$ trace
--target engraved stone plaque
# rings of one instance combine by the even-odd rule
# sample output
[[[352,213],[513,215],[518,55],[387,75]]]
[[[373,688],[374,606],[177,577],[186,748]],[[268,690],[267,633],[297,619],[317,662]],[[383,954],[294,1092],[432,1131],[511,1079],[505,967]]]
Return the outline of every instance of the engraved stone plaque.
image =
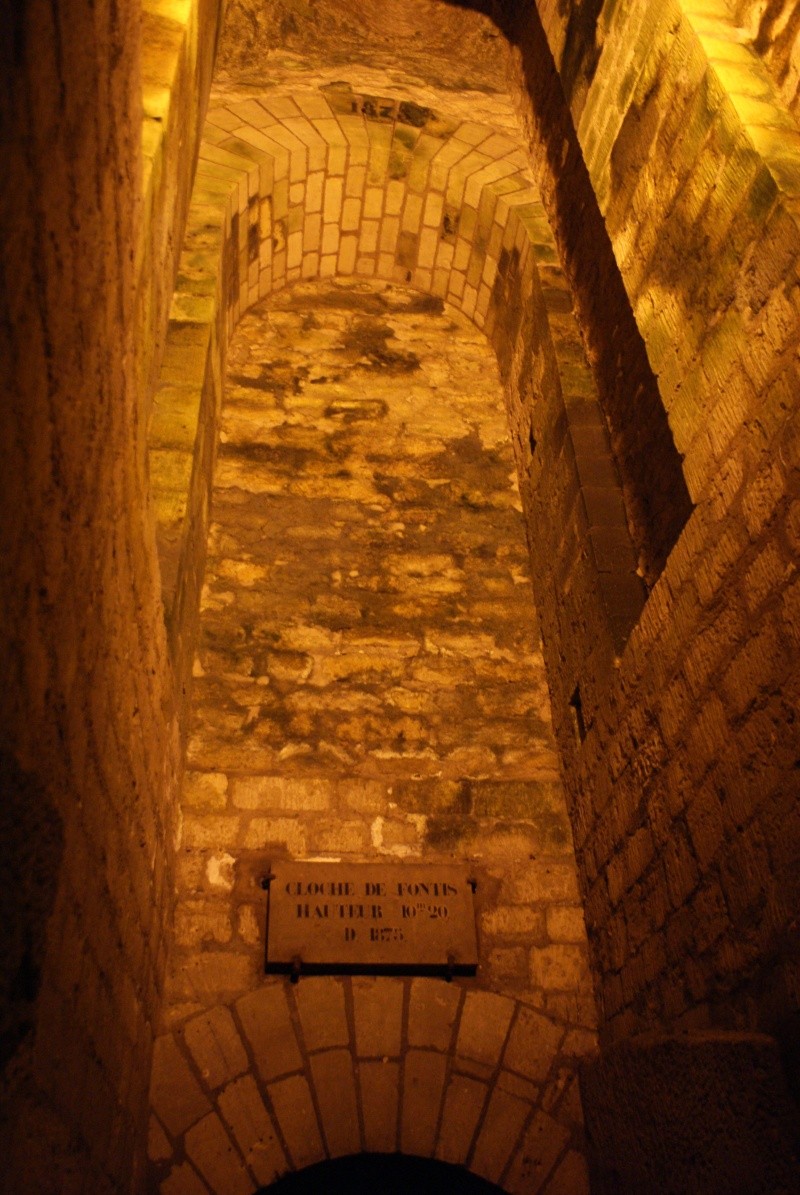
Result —
[[[477,969],[477,947],[472,884],[467,867],[447,864],[380,864],[277,862],[272,865],[268,885],[266,972],[299,973],[370,973],[472,975]]]

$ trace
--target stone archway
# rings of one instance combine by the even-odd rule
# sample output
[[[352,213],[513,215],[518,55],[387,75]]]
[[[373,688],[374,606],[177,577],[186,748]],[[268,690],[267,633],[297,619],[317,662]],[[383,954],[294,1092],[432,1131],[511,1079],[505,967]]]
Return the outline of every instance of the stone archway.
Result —
[[[510,1192],[576,1195],[588,1189],[574,1051],[585,1048],[580,1036],[524,1002],[487,991],[467,991],[438,979],[349,979],[302,978],[297,986],[270,980],[232,1004],[211,1009],[157,1040],[155,1047],[150,1145],[153,1180],[162,1195],[211,1190],[222,1195],[247,1195],[284,1173],[355,1152],[404,1153],[436,1159],[463,1167]]]
[[[485,333],[498,357],[526,520],[538,530],[530,539],[545,641],[555,652],[550,670],[557,737],[565,750],[574,747],[574,710],[588,727],[645,597],[607,431],[553,238],[522,145],[508,134],[514,125],[507,111],[499,113],[506,134],[461,115],[443,115],[406,99],[365,96],[344,83],[287,94],[253,94],[253,90],[210,111],[200,154],[150,434],[150,469],[168,626],[179,678],[188,679],[207,534],[210,489],[227,341],[243,312],[275,290],[297,281],[333,276],[380,279],[419,290],[451,303]],[[572,572],[580,576],[580,585],[556,582]]]

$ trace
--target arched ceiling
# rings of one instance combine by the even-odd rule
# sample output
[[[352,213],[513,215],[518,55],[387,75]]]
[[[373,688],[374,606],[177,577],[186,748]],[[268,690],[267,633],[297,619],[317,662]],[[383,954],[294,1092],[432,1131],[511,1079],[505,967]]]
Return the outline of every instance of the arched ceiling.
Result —
[[[469,7],[437,0],[385,0],[378,12],[364,0],[231,0],[226,12],[208,110],[260,95],[311,92],[344,84],[363,94],[409,100],[449,118],[483,123],[524,145],[519,122],[509,89],[509,44],[491,18]]]

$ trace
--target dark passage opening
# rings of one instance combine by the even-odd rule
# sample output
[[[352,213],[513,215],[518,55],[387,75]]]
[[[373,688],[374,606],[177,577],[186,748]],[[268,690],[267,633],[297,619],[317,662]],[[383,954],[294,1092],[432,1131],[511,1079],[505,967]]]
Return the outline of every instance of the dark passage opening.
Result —
[[[303,1170],[286,1175],[268,1188],[263,1188],[260,1195],[297,1195],[361,1195],[443,1195],[496,1195],[501,1189],[461,1167],[434,1160],[398,1154],[373,1154],[365,1153],[319,1163]]]

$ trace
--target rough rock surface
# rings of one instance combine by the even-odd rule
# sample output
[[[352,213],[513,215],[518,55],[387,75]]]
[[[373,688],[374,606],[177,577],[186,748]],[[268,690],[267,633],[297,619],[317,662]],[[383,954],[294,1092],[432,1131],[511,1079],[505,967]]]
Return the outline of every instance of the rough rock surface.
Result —
[[[708,1032],[694,1035],[637,1037],[611,1050],[583,1068],[581,1079],[594,1165],[592,1191],[604,1195],[641,1195],[658,1190],[659,1195],[786,1195],[797,1190],[796,1113],[787,1093],[775,1040],[759,1034]]]

